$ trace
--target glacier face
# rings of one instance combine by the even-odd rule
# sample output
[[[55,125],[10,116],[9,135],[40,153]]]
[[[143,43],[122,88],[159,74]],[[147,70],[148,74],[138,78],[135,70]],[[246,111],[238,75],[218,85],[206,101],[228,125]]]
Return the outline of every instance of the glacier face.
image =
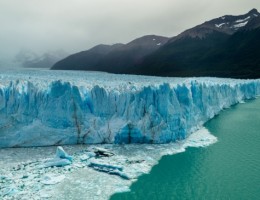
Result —
[[[194,132],[223,109],[246,99],[251,99],[260,94],[260,80],[242,80],[211,78],[169,78],[123,75],[94,72],[86,72],[31,70],[21,70],[19,71],[5,71],[0,73],[0,147],[40,146],[68,144],[113,143],[166,143],[186,138],[190,133]]]

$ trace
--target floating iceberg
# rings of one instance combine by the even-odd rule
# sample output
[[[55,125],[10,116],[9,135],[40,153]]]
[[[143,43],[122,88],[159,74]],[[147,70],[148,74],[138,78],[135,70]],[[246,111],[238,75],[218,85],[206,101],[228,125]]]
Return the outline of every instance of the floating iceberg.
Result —
[[[223,109],[245,100],[254,98],[260,94],[260,80],[243,80],[212,78],[169,78],[123,75],[93,72],[86,72],[25,70],[23,71],[6,71],[0,74],[0,147],[44,146],[51,145],[78,144],[111,143],[121,144],[126,143],[167,143],[185,138],[190,134],[197,130],[207,121],[212,118]]]
[[[68,165],[70,165],[71,164],[73,159],[71,155],[70,157],[64,150],[61,146],[58,146],[56,150],[56,157],[54,159],[48,160],[44,163],[44,167],[51,167],[55,166],[58,167],[62,167]]]
[[[66,159],[72,162],[73,159],[72,156],[68,155],[65,151],[61,146],[58,146],[56,150],[56,158],[61,159]]]
[[[88,166],[93,168],[94,169],[98,171],[104,172],[112,175],[117,175],[124,179],[130,179],[130,177],[128,177],[128,175],[123,172],[123,166],[119,166],[115,164],[106,163],[96,160],[92,160],[89,164]]]

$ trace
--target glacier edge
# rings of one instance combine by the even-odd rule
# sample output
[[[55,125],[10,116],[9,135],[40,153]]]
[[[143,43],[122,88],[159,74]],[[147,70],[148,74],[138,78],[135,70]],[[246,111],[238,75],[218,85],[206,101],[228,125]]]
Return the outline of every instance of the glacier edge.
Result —
[[[50,77],[47,72],[34,73],[24,76],[22,71],[18,76],[10,73],[0,75],[0,147],[47,146],[51,145],[80,144],[114,143],[118,144],[127,143],[167,143],[185,139],[188,135],[197,130],[207,121],[212,118],[225,108],[248,99],[254,98],[260,94],[260,80],[243,80],[208,78],[186,78],[181,79],[117,75],[97,73],[87,73],[81,74],[65,72],[61,75]],[[102,83],[95,80],[100,79]]]

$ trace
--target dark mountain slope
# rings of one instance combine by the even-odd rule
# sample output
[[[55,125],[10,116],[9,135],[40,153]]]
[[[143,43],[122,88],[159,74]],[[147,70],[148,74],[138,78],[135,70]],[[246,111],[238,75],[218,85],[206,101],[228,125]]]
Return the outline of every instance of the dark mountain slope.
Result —
[[[122,44],[116,44],[114,45],[98,45],[86,51],[83,51],[69,56],[62,60],[61,60],[53,65],[52,69],[74,70],[95,70],[95,68],[97,64],[105,55],[114,50],[124,45]],[[87,66],[88,68],[85,67]]]
[[[209,21],[190,29],[171,39],[161,48],[155,52],[145,57],[143,63],[134,66],[132,71],[130,73],[151,75],[170,76],[215,76],[226,77],[249,78],[253,78],[260,77],[259,71],[260,65],[259,66],[260,52],[259,39],[260,15],[255,8],[245,15],[237,16],[232,16],[228,15],[215,19]]]
[[[160,36],[151,35],[145,36],[134,40],[127,44],[105,45],[99,45],[89,50],[74,54],[56,63],[52,68],[53,69],[79,70],[87,70],[104,71],[117,73],[125,71],[130,67],[134,65],[142,62],[143,57],[153,52],[163,45],[168,41],[168,38]]]
[[[183,38],[172,43],[166,45],[161,49],[154,53],[148,56],[142,64],[138,66],[135,66],[136,71],[132,73],[149,75],[172,76],[216,76],[223,77],[246,78],[260,78],[260,28],[250,30],[241,30],[230,36],[215,32],[209,36],[201,39],[197,38]]]
[[[125,45],[120,48],[119,48],[114,51],[112,51],[103,58],[98,64],[96,69],[100,71],[105,71],[115,73],[122,73],[126,72],[131,71],[133,66],[142,63],[143,61],[144,56],[151,54],[165,44],[168,40],[168,38],[159,36],[149,35],[151,36],[146,36],[136,39]]]
[[[201,39],[196,37],[196,38],[187,37],[181,38],[177,40],[166,45],[159,50],[154,53],[147,56],[142,64],[138,66],[135,66],[136,71],[133,71],[133,73],[150,75],[171,75],[174,71],[174,74],[179,73],[182,75],[181,73],[185,68],[186,72],[192,71],[198,67],[196,61],[202,60],[204,56],[205,58],[210,51],[214,51],[215,47],[220,46],[227,40],[228,36],[225,34],[214,31],[214,33],[210,33],[210,36],[205,37]],[[186,75],[189,76],[189,74]]]

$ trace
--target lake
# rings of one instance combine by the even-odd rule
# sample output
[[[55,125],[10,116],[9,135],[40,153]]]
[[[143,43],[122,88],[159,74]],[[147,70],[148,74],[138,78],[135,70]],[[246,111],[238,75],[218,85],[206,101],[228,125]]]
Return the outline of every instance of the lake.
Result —
[[[139,199],[160,199],[164,200],[169,199],[229,199],[233,200],[244,199],[260,199],[260,105],[260,99],[250,101],[245,104],[240,104],[223,111],[217,116],[205,125],[211,133],[218,138],[218,142],[206,148],[188,148],[184,153],[168,156],[164,156],[160,161],[158,165],[154,166],[149,174],[143,175],[131,186],[131,192],[119,193],[112,196],[110,200]]]

